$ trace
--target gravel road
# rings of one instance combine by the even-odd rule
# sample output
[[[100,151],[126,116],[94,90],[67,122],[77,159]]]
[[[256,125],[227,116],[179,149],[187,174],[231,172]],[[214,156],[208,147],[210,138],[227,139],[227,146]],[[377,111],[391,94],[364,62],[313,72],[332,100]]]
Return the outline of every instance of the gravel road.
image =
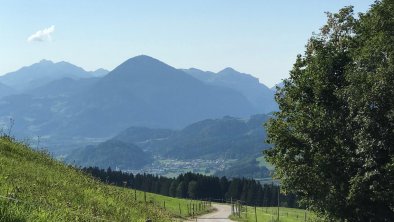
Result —
[[[218,204],[213,204],[213,208],[217,209],[213,212],[208,214],[202,215],[197,218],[197,220],[195,219],[187,220],[190,222],[194,221],[203,222],[229,222],[234,221],[227,218],[231,215],[231,207],[230,205]]]

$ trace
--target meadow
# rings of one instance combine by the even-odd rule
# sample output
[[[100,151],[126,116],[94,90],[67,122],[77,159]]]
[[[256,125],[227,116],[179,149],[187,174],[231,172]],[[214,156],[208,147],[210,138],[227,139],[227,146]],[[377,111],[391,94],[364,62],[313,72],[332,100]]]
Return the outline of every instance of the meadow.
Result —
[[[45,151],[35,151],[22,143],[18,142],[7,136],[2,136],[0,140],[0,221],[89,221],[145,221],[149,219],[160,222],[182,220],[194,214],[190,209],[195,208],[194,215],[202,214],[210,210],[209,204],[202,202],[168,197],[104,184],[74,168],[51,158]]]
[[[233,215],[230,217],[234,220],[244,222],[278,222],[277,218],[278,214],[278,207],[253,207],[249,206],[247,207],[243,207],[241,213],[240,217],[237,215]],[[289,208],[283,207],[279,207],[279,222],[319,222],[321,221],[314,213],[301,209]],[[256,216],[257,213],[257,218]]]

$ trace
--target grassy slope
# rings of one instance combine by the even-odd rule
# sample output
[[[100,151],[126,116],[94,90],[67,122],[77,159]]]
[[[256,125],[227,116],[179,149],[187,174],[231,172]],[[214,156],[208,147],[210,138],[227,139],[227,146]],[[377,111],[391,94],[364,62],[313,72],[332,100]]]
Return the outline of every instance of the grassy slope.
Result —
[[[187,205],[190,201],[151,194],[147,194],[147,205],[143,200],[143,192],[137,192],[137,200],[134,200],[134,191],[103,184],[71,167],[52,159],[47,155],[32,150],[22,144],[14,142],[4,138],[0,138],[0,197],[0,221],[125,221],[144,221],[150,217],[154,221],[169,221],[174,217],[183,217],[188,216]],[[15,198],[22,201],[7,200],[1,197]],[[179,203],[183,214],[179,215]],[[162,208],[166,200],[166,211]]]
[[[305,213],[306,215],[306,221],[310,222],[311,221],[321,221],[312,213],[301,209],[287,208],[281,207],[279,210],[280,214],[279,221],[282,222],[305,222]],[[277,207],[256,207],[257,219],[258,222],[272,222],[276,221],[277,217]],[[237,221],[248,222],[255,222],[256,220],[254,207],[248,207],[247,212],[244,209],[239,219],[237,216],[232,216],[230,217]]]

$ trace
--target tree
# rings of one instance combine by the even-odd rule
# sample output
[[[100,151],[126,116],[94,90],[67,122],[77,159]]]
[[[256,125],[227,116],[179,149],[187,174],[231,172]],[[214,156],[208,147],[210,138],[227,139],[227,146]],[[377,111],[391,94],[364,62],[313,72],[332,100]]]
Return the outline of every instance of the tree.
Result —
[[[328,21],[319,34],[309,39],[304,56],[298,55],[289,79],[284,81],[284,87],[277,90],[276,97],[280,110],[267,125],[269,141],[274,147],[266,152],[267,160],[276,166],[275,175],[282,180],[283,188],[298,195],[305,205],[332,220],[336,219],[352,221],[388,221],[394,217],[394,167],[393,147],[394,143],[394,1],[376,1],[369,11],[354,19],[352,6],[344,8],[335,14],[327,13]]]
[[[176,197],[177,192],[178,182],[175,180],[173,180],[170,185],[169,190],[169,195],[172,197]]]
[[[197,182],[195,181],[190,181],[188,185],[188,192],[187,192],[189,197],[193,199],[197,197]]]
[[[183,181],[179,183],[177,188],[176,191],[176,197],[184,198],[187,197],[187,190],[188,188],[186,182]]]

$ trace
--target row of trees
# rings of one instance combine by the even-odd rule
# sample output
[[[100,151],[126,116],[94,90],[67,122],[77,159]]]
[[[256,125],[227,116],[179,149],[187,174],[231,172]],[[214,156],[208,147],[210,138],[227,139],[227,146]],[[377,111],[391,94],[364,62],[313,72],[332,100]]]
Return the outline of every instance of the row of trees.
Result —
[[[119,171],[114,171],[109,168],[106,170],[95,167],[89,167],[82,170],[104,182],[119,186],[140,190],[173,197],[197,199],[209,199],[218,201],[233,200],[233,201],[240,200],[250,205],[267,206],[277,206],[278,202],[278,192],[279,187],[273,184],[262,184],[252,179],[241,178],[243,179],[236,178],[229,180],[225,177],[218,177],[192,173],[181,174],[176,178],[170,178],[149,174],[135,174]],[[280,202],[282,206],[297,207],[296,199],[294,195],[290,195],[280,194]]]

